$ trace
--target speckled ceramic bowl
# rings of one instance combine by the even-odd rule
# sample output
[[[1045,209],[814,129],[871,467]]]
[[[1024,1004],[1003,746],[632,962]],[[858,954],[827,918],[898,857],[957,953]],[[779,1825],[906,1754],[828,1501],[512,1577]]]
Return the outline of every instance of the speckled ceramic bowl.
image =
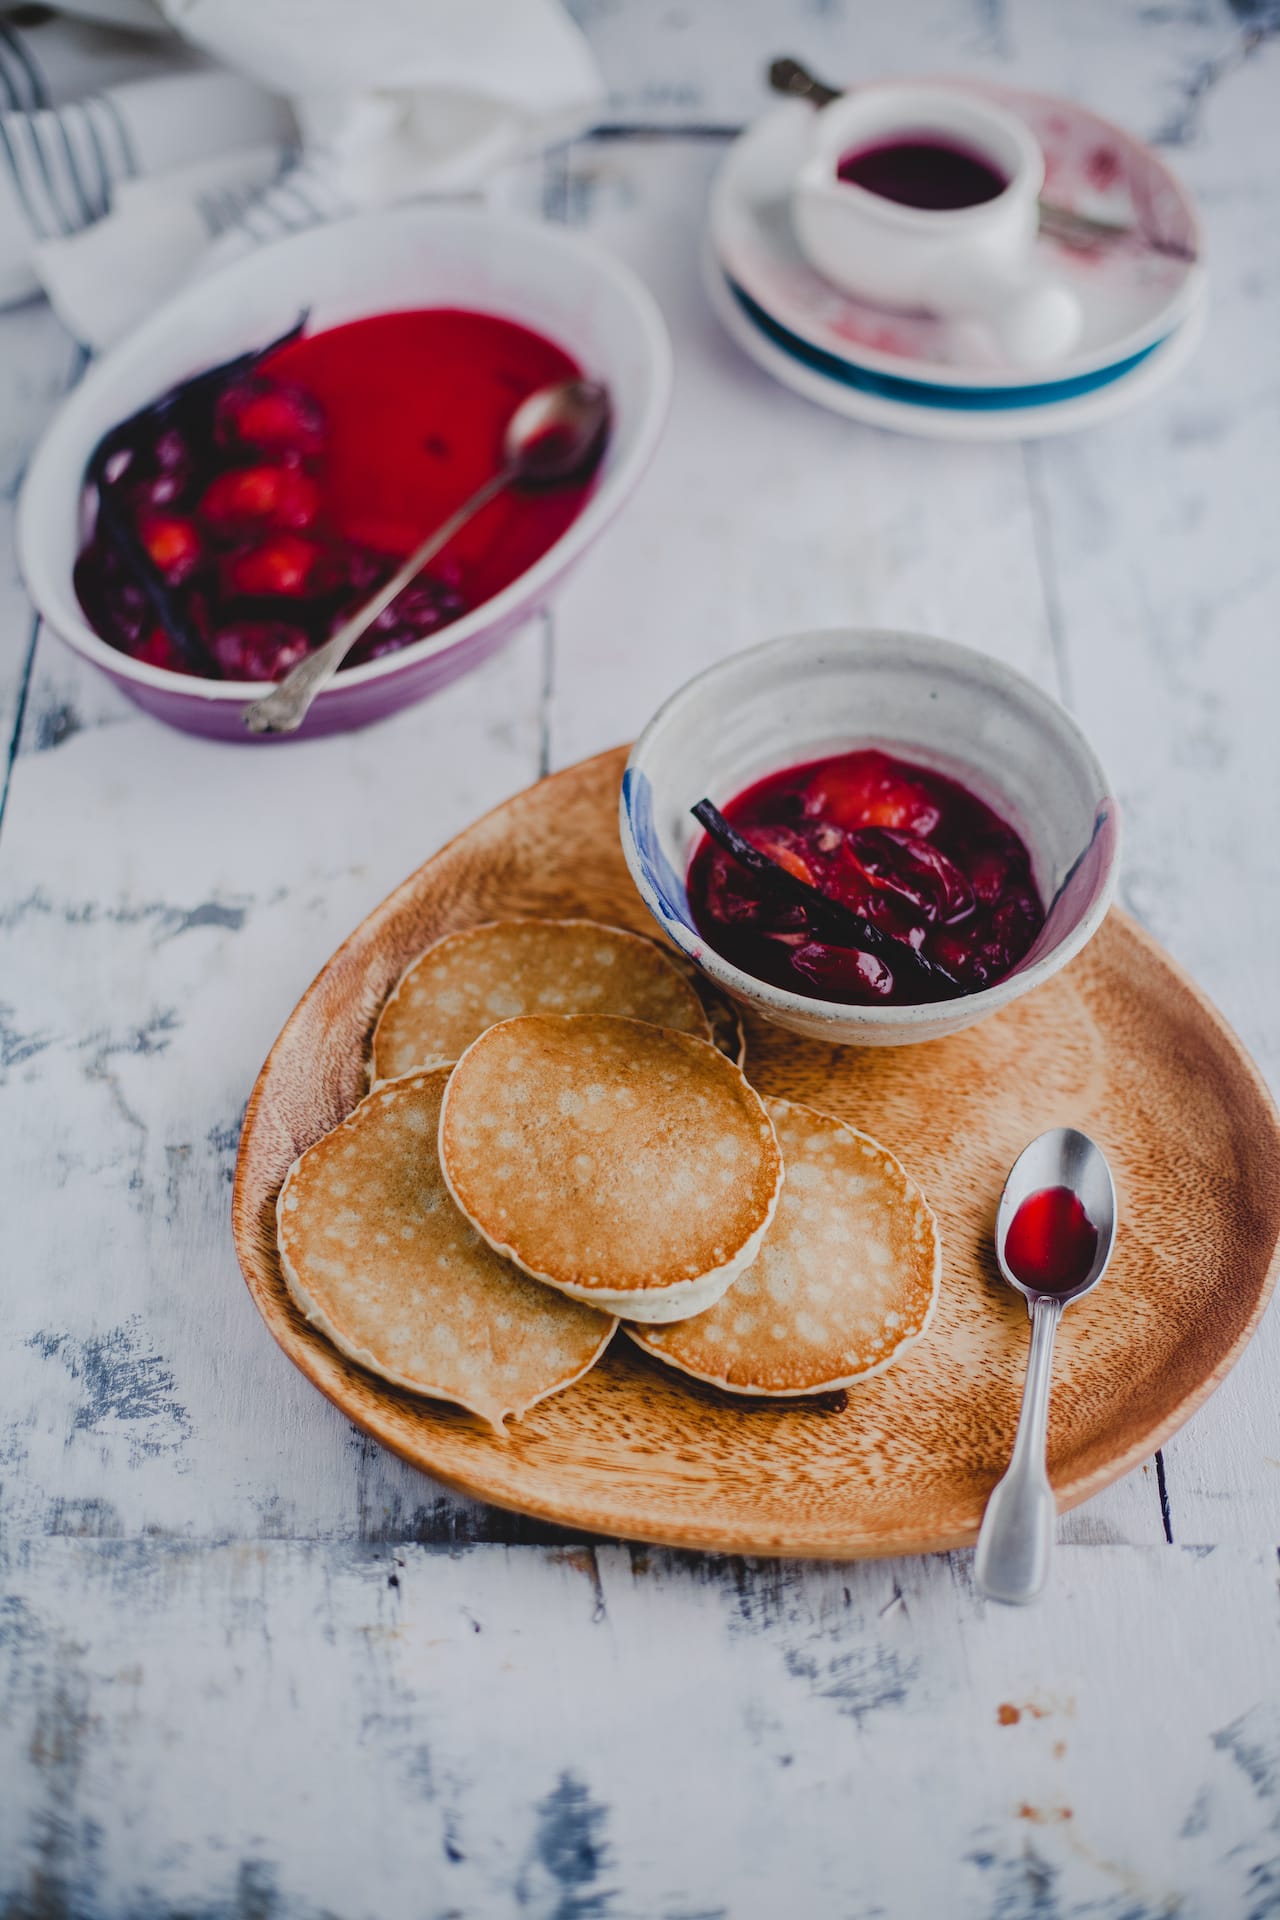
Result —
[[[670,388],[672,350],[654,300],[631,272],[600,249],[566,233],[484,212],[423,206],[352,219],[277,242],[186,288],[95,365],[67,400],[41,442],[26,478],[18,514],[19,560],[25,583],[39,611],[56,633],[155,717],[197,734],[238,741],[304,738],[365,725],[429,694],[479,663],[539,607],[621,506],[648,463],[664,423]],[[449,629],[452,644],[436,652],[431,639],[343,673],[318,699],[297,736],[248,735],[239,718],[245,703],[269,689],[256,683],[196,679],[134,661],[108,644],[87,624],[71,583],[79,533],[82,476],[91,451],[104,431],[185,377],[276,337],[307,308],[314,331],[373,313],[418,306],[470,307],[510,317],[548,335],[609,386],[614,406],[614,428],[596,489],[579,516],[533,567]]]
[[[663,929],[712,980],[765,1017],[811,1038],[856,1045],[897,1045],[939,1038],[973,1024],[1049,979],[1079,952],[1100,926],[1114,893],[1118,863],[1118,811],[1104,772],[1071,716],[1025,678],[981,653],[948,641],[887,630],[838,629],[783,637],[731,657],[691,680],[658,711],[635,744],[624,776],[620,820],[623,850],[638,890]],[[701,829],[688,811],[704,794],[720,805],[772,771],[871,743],[958,779],[1016,827],[1030,848],[1037,884],[1049,908],[1046,924],[1027,956],[1007,978],[982,991],[936,1004],[853,1006],[794,993],[747,975],[708,946],[692,922],[684,879]]]

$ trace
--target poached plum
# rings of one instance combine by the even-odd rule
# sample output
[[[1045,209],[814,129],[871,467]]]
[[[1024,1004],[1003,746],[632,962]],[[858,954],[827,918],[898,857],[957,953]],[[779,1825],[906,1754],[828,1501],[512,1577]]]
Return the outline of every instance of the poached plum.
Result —
[[[730,823],[753,846],[791,874],[945,969],[968,991],[977,991],[1003,978],[1029,950],[1045,918],[1026,846],[1014,828],[958,782],[875,749],[860,749],[774,774],[743,792],[722,810]],[[905,1003],[924,999],[916,968],[904,966],[896,979],[892,957],[837,944],[803,905],[706,836],[695,850],[687,881],[694,922],[711,947],[748,973],[801,994],[852,1004]]]
[[[384,314],[285,341],[185,382],[106,436],[85,478],[97,524],[77,561],[74,584],[89,621],[110,644],[149,663],[231,679],[277,679],[349,617],[424,535],[498,468],[505,424],[520,401],[539,387],[581,372],[565,352],[536,333],[497,316],[443,309]],[[347,659],[350,666],[377,659],[434,634],[501,590],[545,553],[581,510],[593,482],[546,492],[511,489],[477,516],[437,561],[386,608]]]

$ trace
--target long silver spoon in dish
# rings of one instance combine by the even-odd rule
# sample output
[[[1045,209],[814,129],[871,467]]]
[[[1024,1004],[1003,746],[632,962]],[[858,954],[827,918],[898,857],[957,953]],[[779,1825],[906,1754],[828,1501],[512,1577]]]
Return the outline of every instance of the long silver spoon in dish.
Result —
[[[990,1496],[980,1530],[974,1565],[977,1585],[990,1598],[1014,1604],[1029,1602],[1039,1593],[1047,1578],[1055,1530],[1056,1507],[1046,1468],[1045,1451],[1054,1340],[1063,1309],[1093,1289],[1103,1277],[1112,1249],[1116,1226],[1116,1196],[1106,1156],[1087,1135],[1067,1127],[1044,1132],[1023,1151],[1011,1169],[998,1207],[994,1245],[1003,1279],[1026,1298],[1032,1329],[1030,1355],[1011,1465]],[[1041,1290],[1019,1278],[1007,1260],[1009,1232],[1020,1206],[1036,1193],[1064,1187],[1080,1202],[1098,1236],[1093,1256],[1081,1277],[1063,1290]]]
[[[610,420],[609,395],[601,384],[586,380],[572,380],[537,389],[515,409],[504,432],[500,469],[417,547],[385,584],[336,630],[330,639],[300,662],[272,692],[246,706],[242,717],[247,728],[254,733],[289,733],[298,729],[317,695],[335,676],[348,653],[368,627],[475,514],[509,486],[550,487],[585,478],[603,451]],[[447,628],[423,652],[439,651],[452,644],[454,637]]]

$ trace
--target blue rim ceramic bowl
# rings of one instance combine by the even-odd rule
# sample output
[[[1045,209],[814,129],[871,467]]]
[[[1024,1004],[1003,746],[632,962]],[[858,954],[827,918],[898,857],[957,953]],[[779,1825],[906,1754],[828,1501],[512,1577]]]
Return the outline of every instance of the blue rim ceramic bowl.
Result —
[[[634,882],[663,931],[712,981],[748,1008],[803,1036],[847,1045],[898,1045],[936,1039],[968,1027],[1044,983],[1075,957],[1098,929],[1115,894],[1119,849],[1118,809],[1106,775],[1073,718],[1029,680],[978,651],[941,639],[883,629],[835,629],[781,637],[725,659],[686,684],[661,707],[636,742],[625,770],[620,808],[621,843]],[[873,744],[959,780],[1011,823],[1024,837],[1049,915],[1029,954],[1007,978],[982,991],[934,1004],[854,1006],[798,994],[753,978],[709,947],[693,923],[684,881],[702,831],[689,809],[705,795],[721,806],[765,775],[839,751]]]
[[[665,422],[671,383],[671,347],[662,316],[648,291],[624,265],[581,237],[481,210],[421,205],[356,217],[279,240],[186,287],[92,366],[51,423],[31,463],[20,499],[17,529],[20,570],[33,602],[53,630],[140,706],[178,729],[239,743],[275,745],[370,724],[431,694],[487,657],[538,610],[627,499],[649,462]],[[320,695],[295,735],[250,735],[241,723],[243,705],[271,690],[261,683],[195,678],[139,662],[114,648],[91,628],[74,593],[72,570],[80,538],[82,477],[91,451],[104,431],[190,374],[273,339],[308,309],[311,332],[370,314],[412,307],[461,307],[499,314],[545,333],[610,388],[614,422],[596,487],[573,523],[530,568],[448,628],[449,646],[438,650],[433,637],[343,672]]]

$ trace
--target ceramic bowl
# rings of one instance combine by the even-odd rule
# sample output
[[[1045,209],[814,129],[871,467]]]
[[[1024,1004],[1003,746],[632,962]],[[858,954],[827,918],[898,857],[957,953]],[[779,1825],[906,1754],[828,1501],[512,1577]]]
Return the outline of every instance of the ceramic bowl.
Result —
[[[661,433],[670,391],[672,349],[654,299],[626,267],[585,241],[547,227],[475,211],[422,206],[371,215],[307,231],[267,247],[186,288],[90,369],[51,424],[32,460],[17,515],[19,562],[30,596],[51,628],[139,705],[169,724],[203,735],[237,741],[311,737],[367,724],[424,697],[476,665],[544,604],[555,586],[617,512],[644,470]],[[73,590],[72,573],[80,532],[82,477],[91,451],[105,430],[192,373],[280,335],[306,309],[313,331],[366,315],[415,306],[471,307],[512,318],[548,335],[609,386],[616,415],[596,491],[563,536],[526,572],[451,628],[452,645],[435,653],[430,639],[344,673],[319,697],[298,736],[249,736],[239,717],[246,702],[268,690],[261,684],[197,679],[139,663],[110,646],[88,624]]]
[[[722,661],[686,684],[652,718],[629,755],[619,814],[623,849],[633,880],[664,932],[714,981],[747,1007],[802,1035],[848,1045],[897,1045],[935,1039],[970,1026],[1048,980],[1076,955],[1098,929],[1114,894],[1118,863],[1118,810],[1102,767],[1070,715],[1027,679],[979,652],[942,639],[887,630],[834,629],[781,637]],[[985,990],[935,1004],[853,1006],[789,992],[745,973],[708,947],[692,921],[684,878],[701,829],[689,810],[704,795],[721,805],[766,774],[841,750],[874,744],[957,779],[1011,822],[1027,843],[1048,917],[1031,951],[1008,977]]]

